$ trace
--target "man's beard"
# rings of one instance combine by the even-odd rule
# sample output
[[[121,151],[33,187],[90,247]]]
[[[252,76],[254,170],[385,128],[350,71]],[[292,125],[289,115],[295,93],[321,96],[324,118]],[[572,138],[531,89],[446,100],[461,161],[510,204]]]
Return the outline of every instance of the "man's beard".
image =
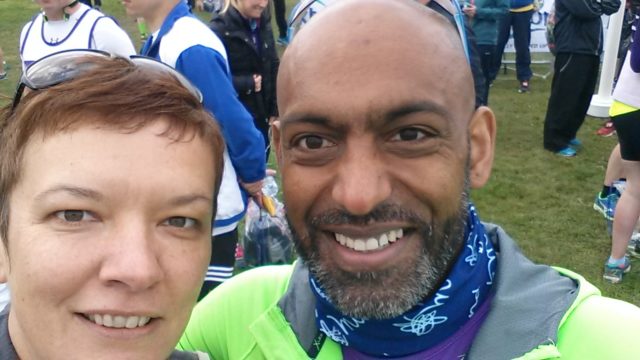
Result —
[[[426,222],[414,213],[397,205],[382,204],[365,216],[353,216],[341,210],[330,210],[306,220],[308,238],[302,239],[291,224],[290,225],[298,253],[305,262],[312,276],[321,286],[333,305],[345,315],[358,318],[373,319],[387,319],[401,315],[435,292],[446,277],[454,263],[463,244],[468,211],[468,187],[466,186],[457,212],[440,223],[434,221]],[[412,224],[416,235],[423,239],[421,249],[411,261],[405,262],[396,267],[373,272],[365,272],[349,273],[322,261],[317,242],[319,238],[319,227],[324,225],[353,224],[363,226],[369,223],[398,220]]]

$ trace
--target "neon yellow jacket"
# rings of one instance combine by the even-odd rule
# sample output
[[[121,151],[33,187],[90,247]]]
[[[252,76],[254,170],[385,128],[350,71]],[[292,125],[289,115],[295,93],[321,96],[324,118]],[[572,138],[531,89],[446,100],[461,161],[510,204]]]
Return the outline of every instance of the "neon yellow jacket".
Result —
[[[494,296],[490,312],[474,340],[466,359],[520,359],[525,360],[544,359],[595,360],[640,359],[640,347],[635,345],[640,338],[640,308],[628,303],[601,296],[600,291],[579,275],[567,270],[534,264],[524,256],[505,232],[495,225],[484,224],[496,248],[498,263]],[[206,351],[214,360],[275,359],[308,359],[308,349],[319,348],[316,359],[342,360],[342,351],[338,344],[327,338],[322,344],[313,344],[317,330],[314,319],[315,302],[308,285],[308,271],[300,261],[293,265],[264,267],[245,272],[219,287],[196,306],[188,326],[179,344],[180,349]]]

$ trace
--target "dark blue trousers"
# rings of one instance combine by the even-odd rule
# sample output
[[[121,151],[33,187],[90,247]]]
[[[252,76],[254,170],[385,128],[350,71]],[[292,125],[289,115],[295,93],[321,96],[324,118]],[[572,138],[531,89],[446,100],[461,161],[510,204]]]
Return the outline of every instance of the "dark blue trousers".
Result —
[[[509,39],[510,32],[512,33],[516,52],[516,76],[519,81],[527,81],[532,77],[532,72],[530,67],[531,59],[529,47],[531,38],[531,20],[534,10],[523,12],[509,12],[502,19],[499,24],[496,55],[493,70],[493,76],[497,75],[502,62],[502,58],[505,46]]]

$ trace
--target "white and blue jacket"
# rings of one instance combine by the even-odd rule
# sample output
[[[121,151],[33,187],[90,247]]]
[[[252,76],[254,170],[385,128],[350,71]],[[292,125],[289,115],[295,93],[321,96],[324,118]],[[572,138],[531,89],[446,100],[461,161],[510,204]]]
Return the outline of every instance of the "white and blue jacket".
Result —
[[[232,231],[243,216],[246,208],[247,196],[241,188],[238,180],[249,183],[265,178],[265,168],[264,141],[260,132],[256,129],[251,116],[240,102],[232,84],[225,48],[221,41],[209,28],[190,13],[187,4],[180,1],[167,16],[151,45],[143,48],[142,55],[153,57],[173,67],[185,76],[203,93],[203,106],[211,112],[220,125],[227,148],[224,155],[224,172],[220,192],[217,199],[217,210],[213,234],[218,235]]]

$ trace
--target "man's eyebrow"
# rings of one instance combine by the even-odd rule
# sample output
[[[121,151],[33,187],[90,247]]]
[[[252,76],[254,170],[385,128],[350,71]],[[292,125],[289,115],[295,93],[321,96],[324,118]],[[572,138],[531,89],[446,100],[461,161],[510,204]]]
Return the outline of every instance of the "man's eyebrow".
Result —
[[[57,193],[65,193],[78,198],[83,198],[90,199],[98,201],[103,199],[103,195],[100,193],[94,190],[78,186],[71,185],[61,184],[48,189],[36,195],[35,200],[38,201],[42,201],[47,197]]]
[[[313,125],[328,128],[336,128],[340,129],[345,127],[344,125],[335,123],[326,117],[322,116],[312,115],[307,115],[303,114],[299,115],[294,114],[285,117],[281,119],[281,125],[282,129],[286,128],[287,126],[299,124]]]
[[[441,105],[428,101],[419,101],[403,104],[389,111],[384,114],[384,118],[385,122],[408,115],[415,113],[425,112],[429,113],[433,113],[442,117],[446,119],[450,117],[450,113],[447,108]]]

